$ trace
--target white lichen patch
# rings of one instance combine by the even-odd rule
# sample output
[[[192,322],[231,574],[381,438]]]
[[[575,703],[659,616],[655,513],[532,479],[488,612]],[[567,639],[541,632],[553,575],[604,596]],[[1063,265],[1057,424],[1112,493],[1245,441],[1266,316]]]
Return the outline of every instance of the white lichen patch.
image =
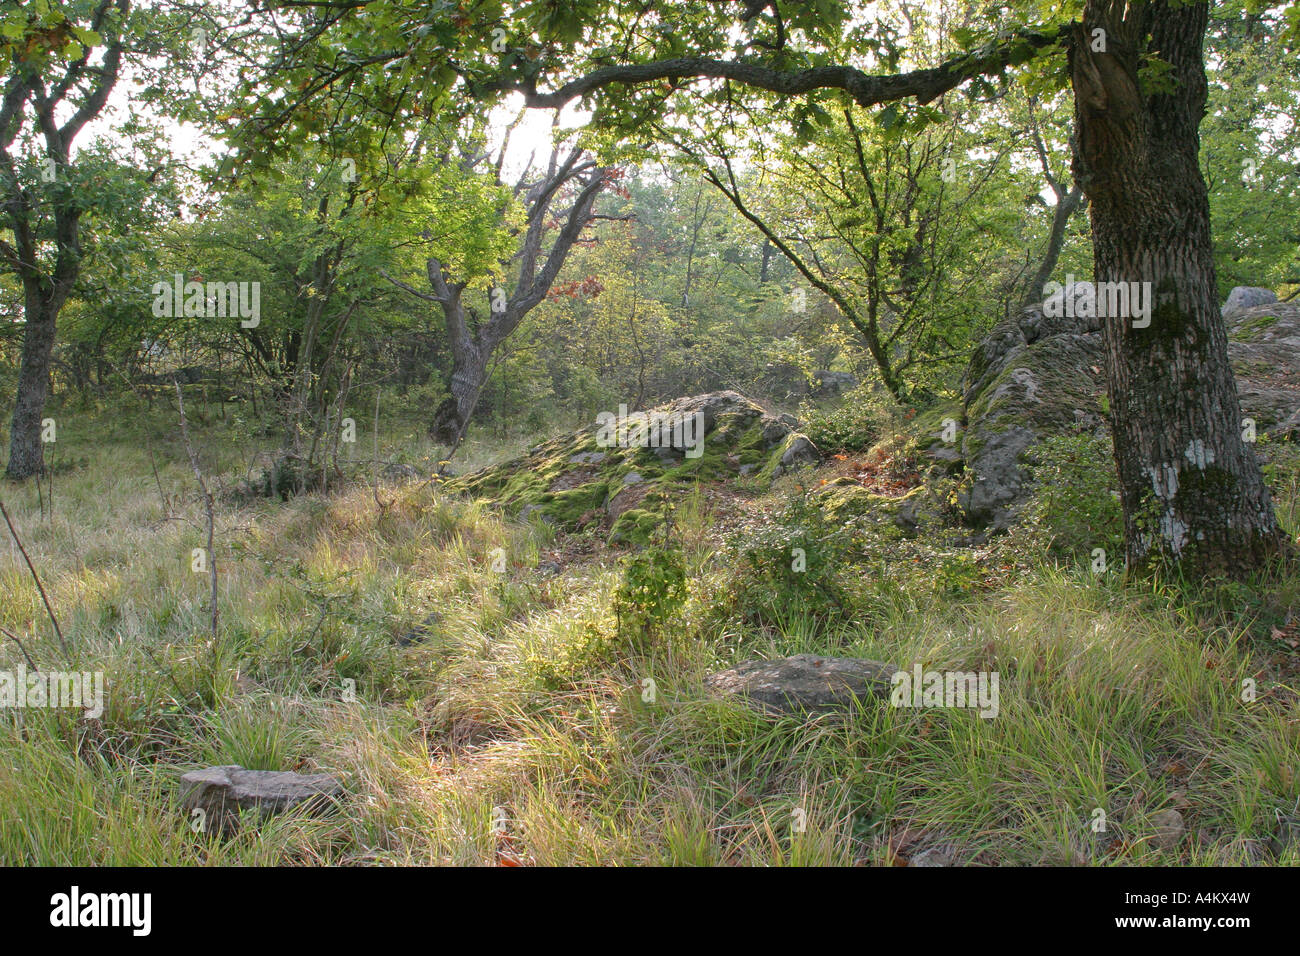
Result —
[[[1212,448],[1207,448],[1202,440],[1198,438],[1191,441],[1184,453],[1184,457],[1197,468],[1201,470],[1214,463],[1215,456]]]
[[[1177,493],[1179,485],[1178,479],[1179,467],[1174,463],[1164,463],[1147,470],[1151,481],[1154,494],[1162,501],[1170,501]]]

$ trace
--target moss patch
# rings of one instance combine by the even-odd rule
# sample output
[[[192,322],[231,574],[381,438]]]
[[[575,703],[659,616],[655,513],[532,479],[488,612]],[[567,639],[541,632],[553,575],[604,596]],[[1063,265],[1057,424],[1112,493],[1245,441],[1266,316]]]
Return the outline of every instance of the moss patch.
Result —
[[[692,447],[623,447],[601,443],[602,431],[595,427],[549,440],[520,458],[447,482],[447,489],[499,504],[510,514],[539,519],[568,532],[591,528],[608,530],[611,542],[641,544],[663,520],[667,507],[699,482],[716,483],[754,475],[769,482],[802,462],[819,457],[805,437],[736,392],[722,392],[682,399],[653,411],[666,415],[701,416],[704,441]]]
[[[1231,341],[1244,342],[1253,342],[1258,341],[1266,330],[1275,325],[1279,320],[1277,315],[1262,315],[1252,317],[1241,323],[1233,329],[1229,337]]]

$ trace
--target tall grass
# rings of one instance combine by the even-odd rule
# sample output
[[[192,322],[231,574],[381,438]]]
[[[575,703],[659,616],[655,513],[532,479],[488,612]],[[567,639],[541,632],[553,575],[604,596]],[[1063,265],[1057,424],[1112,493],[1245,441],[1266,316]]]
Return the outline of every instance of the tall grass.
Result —
[[[1008,586],[969,594],[917,593],[871,603],[870,612],[830,629],[812,620],[763,627],[712,614],[728,585],[729,563],[701,496],[685,498],[674,517],[690,571],[691,598],[657,640],[635,648],[620,643],[611,611],[619,564],[599,540],[567,541],[418,483],[387,488],[382,511],[366,486],[297,500],[223,505],[217,523],[222,633],[214,645],[206,632],[205,579],[190,569],[198,511],[182,452],[159,439],[161,495],[145,447],[114,430],[82,438],[87,465],[56,476],[55,512],[41,516],[31,488],[5,487],[4,493],[74,649],[78,670],[103,670],[109,688],[102,718],[38,709],[0,711],[0,859],[7,864],[394,863],[487,864],[890,865],[936,847],[956,862],[994,864],[1297,863],[1300,798],[1300,718],[1293,657],[1259,623],[1296,596],[1293,575],[1257,589],[1188,595],[1041,565]],[[702,692],[704,674],[745,659],[802,652],[857,655],[938,669],[999,671],[999,716],[867,704],[842,718],[773,718]],[[348,791],[337,813],[318,819],[289,815],[247,826],[231,839],[193,833],[175,798],[181,773],[210,764],[337,773]],[[12,547],[0,551],[0,623],[17,633],[43,668],[60,660],[35,588]],[[242,460],[210,424],[206,466],[232,482]],[[1175,845],[1160,843],[1155,817],[1170,808],[1180,811],[1186,832]],[[1296,534],[1297,486],[1280,485],[1278,511]],[[542,550],[563,552],[563,575],[537,572]],[[10,642],[0,647],[0,669],[13,669],[22,657]],[[492,571],[492,549],[505,549],[507,571]],[[1242,700],[1246,680],[1259,688],[1254,702]]]

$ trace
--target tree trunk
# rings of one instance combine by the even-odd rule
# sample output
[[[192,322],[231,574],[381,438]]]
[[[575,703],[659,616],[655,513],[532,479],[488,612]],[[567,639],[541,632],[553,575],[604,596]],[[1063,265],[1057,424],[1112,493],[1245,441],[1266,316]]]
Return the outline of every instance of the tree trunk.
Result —
[[[429,433],[433,441],[446,445],[453,451],[463,438],[469,422],[478,402],[487,378],[487,354],[471,347],[456,350],[451,377],[448,384],[450,393],[435,412]]]
[[[1030,281],[1022,303],[1026,306],[1033,305],[1043,301],[1045,286],[1055,269],[1064,245],[1066,230],[1071,217],[1082,203],[1083,193],[1075,186],[1067,192],[1057,196],[1058,200],[1053,212],[1053,220],[1045,253],[1037,271]]]
[[[1089,0],[1070,55],[1076,106],[1075,176],[1089,199],[1097,282],[1149,283],[1148,317],[1105,315],[1102,324],[1115,451],[1125,522],[1129,567],[1176,561],[1191,572],[1247,572],[1288,547],[1253,452],[1243,440],[1242,418],[1220,310],[1210,236],[1207,191],[1198,163],[1199,128],[1207,89],[1202,52],[1208,3],[1119,5]],[[1171,65],[1172,88],[1164,92],[1142,91],[1137,80],[1141,53],[1152,52]]]
[[[11,426],[10,455],[6,471],[7,478],[20,480],[43,474],[45,469],[43,457],[42,420],[49,389],[50,365],[55,338],[58,304],[38,292],[28,289],[25,303],[25,320],[16,403]]]

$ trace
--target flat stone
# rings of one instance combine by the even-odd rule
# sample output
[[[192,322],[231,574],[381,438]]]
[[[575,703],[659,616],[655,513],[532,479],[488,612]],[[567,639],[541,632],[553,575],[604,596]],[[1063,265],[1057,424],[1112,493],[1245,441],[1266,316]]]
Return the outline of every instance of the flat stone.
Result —
[[[1154,830],[1152,841],[1153,845],[1163,850],[1175,850],[1183,838],[1185,830],[1184,820],[1180,812],[1175,809],[1167,809],[1154,814],[1151,819]]]
[[[182,805],[188,814],[197,809],[203,811],[205,824],[208,830],[217,829],[228,833],[236,827],[241,811],[253,811],[269,815],[300,808],[312,813],[326,812],[335,806],[335,801],[343,792],[342,783],[329,774],[299,774],[295,772],[247,770],[237,765],[224,765],[186,773],[182,778]]]
[[[604,461],[608,457],[608,453],[593,451],[591,452],[583,452],[572,455],[568,460],[570,463],[579,464],[597,464]]]
[[[943,847],[933,847],[916,852],[908,861],[908,867],[951,867],[955,865],[955,857],[949,850]]]
[[[889,664],[868,659],[826,657],[809,654],[801,654],[786,658],[748,662],[709,676],[705,681],[707,687],[722,695],[743,697],[771,712],[781,713],[849,711],[858,700],[888,699],[891,689],[891,676],[897,669]]]

